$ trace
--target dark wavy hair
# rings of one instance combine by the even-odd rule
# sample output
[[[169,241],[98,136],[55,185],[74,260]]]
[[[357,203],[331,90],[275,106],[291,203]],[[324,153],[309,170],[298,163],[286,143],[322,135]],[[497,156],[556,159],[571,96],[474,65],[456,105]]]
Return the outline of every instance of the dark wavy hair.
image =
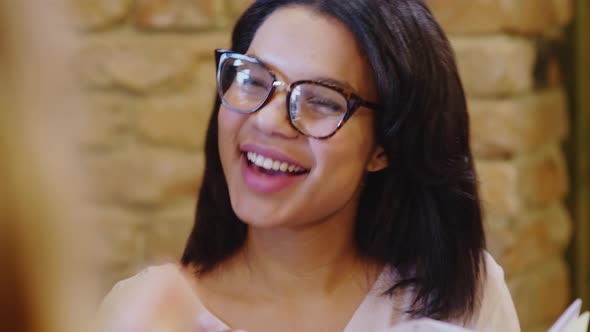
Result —
[[[399,290],[411,286],[416,295],[407,311],[412,317],[428,317],[436,319],[450,319],[471,316],[479,302],[481,281],[485,275],[483,256],[485,242],[476,176],[469,144],[469,127],[466,100],[451,47],[445,35],[427,7],[419,0],[260,0],[254,2],[243,14],[233,29],[232,50],[245,54],[259,26],[276,10],[288,6],[304,6],[321,14],[338,19],[352,32],[372,69],[376,84],[380,109],[375,115],[374,129],[378,144],[385,150],[390,166],[382,171],[368,174],[361,196],[355,227],[355,246],[366,256],[394,267],[402,278],[391,279],[391,286],[385,295],[393,295]],[[198,202],[195,223],[181,260],[183,265],[196,267],[199,273],[206,273],[214,269],[239,250],[245,242],[248,227],[233,213],[218,150],[218,116],[220,101],[218,96],[209,124],[205,145],[206,165]]]

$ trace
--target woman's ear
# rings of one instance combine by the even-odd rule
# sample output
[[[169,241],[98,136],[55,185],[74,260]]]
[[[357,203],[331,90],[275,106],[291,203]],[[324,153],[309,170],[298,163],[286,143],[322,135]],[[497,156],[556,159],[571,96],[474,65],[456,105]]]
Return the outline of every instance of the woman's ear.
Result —
[[[384,150],[381,146],[377,146],[374,150],[371,156],[367,165],[367,171],[372,172],[377,172],[382,170],[388,167],[389,166],[389,162],[386,154]]]

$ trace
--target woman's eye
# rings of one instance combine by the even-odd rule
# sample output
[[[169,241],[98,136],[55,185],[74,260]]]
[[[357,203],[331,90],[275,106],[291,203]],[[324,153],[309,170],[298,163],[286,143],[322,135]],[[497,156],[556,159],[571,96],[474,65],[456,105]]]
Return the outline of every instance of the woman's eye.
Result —
[[[236,79],[238,83],[242,86],[254,87],[259,88],[266,88],[266,84],[262,81],[257,79],[248,73],[242,72],[244,71],[239,71],[236,76]]]
[[[341,105],[337,103],[327,99],[317,98],[313,98],[308,101],[308,102],[316,111],[320,111],[324,113],[340,113],[344,110],[343,109]]]

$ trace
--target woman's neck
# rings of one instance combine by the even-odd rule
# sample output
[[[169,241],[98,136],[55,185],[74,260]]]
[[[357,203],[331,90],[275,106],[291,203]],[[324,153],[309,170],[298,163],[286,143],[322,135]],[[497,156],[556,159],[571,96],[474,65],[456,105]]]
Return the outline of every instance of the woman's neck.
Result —
[[[373,282],[375,267],[370,268],[367,263],[359,254],[354,244],[354,217],[349,220],[334,219],[303,227],[264,229],[250,227],[244,249],[237,257],[251,285],[257,288],[260,294],[267,294],[271,296],[305,296],[311,294],[329,294],[336,291],[342,286],[349,287],[351,282],[360,282],[358,287],[365,288]]]

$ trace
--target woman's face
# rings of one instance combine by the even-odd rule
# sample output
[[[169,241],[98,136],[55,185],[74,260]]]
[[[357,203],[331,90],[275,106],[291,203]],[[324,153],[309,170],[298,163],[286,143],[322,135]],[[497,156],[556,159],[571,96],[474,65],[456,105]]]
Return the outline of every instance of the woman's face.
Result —
[[[361,107],[333,137],[323,140],[314,139],[301,134],[290,125],[286,110],[285,91],[275,93],[265,106],[253,114],[240,114],[221,106],[218,116],[219,134],[219,148],[222,166],[227,181],[232,207],[241,220],[254,227],[292,227],[308,225],[335,218],[347,218],[353,220],[358,202],[359,187],[366,172],[382,167],[375,145],[373,127],[373,110]],[[360,51],[353,36],[342,23],[332,18],[320,15],[304,7],[288,7],[275,12],[264,22],[255,35],[247,54],[260,60],[277,75],[277,79],[289,83],[299,80],[329,79],[340,82],[353,90],[365,100],[374,102],[376,98],[375,87],[369,66]],[[303,174],[277,171],[269,172],[247,161],[249,152],[278,162],[300,167],[305,170]]]

